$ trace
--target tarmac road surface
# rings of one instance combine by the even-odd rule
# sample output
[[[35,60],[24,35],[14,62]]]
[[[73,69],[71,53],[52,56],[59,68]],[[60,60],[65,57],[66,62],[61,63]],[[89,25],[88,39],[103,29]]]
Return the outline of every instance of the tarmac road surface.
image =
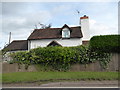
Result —
[[[39,83],[41,82],[27,83],[16,83],[6,84],[2,84],[3,89],[4,88],[11,87],[118,87],[118,81],[117,80],[111,81],[107,80],[109,81],[71,81],[57,82],[51,82],[44,84]]]

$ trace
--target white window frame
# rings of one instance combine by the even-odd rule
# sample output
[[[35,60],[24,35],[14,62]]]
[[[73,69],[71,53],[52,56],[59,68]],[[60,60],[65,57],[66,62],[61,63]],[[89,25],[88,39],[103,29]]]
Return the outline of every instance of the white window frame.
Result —
[[[63,28],[62,31],[62,38],[70,38],[70,30],[67,28]]]

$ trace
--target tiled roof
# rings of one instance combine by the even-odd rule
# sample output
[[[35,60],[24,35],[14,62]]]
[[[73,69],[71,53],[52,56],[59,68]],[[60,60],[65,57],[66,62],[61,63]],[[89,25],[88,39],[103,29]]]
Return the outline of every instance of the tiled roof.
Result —
[[[11,42],[8,46],[3,49],[5,49],[9,51],[13,51],[22,50],[28,50],[28,44],[27,40],[15,40]]]
[[[61,32],[62,28],[49,28],[47,29],[35,29],[28,38],[28,40],[42,39],[52,39],[55,38],[53,39],[58,38],[62,38],[62,36]],[[75,27],[69,27],[71,31],[70,38],[79,38],[83,37],[81,30],[81,27],[79,26]],[[65,25],[63,27],[67,25],[65,23]]]

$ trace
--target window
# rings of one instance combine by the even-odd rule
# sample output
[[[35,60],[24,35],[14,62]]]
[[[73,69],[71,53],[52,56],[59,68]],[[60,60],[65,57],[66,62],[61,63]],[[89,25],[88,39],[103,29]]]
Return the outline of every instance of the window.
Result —
[[[70,38],[70,30],[68,28],[64,28],[62,31],[62,38]]]

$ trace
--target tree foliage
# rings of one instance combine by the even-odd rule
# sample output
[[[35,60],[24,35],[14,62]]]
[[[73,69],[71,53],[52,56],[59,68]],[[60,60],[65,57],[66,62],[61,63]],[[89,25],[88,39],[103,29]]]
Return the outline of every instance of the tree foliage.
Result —
[[[52,24],[45,25],[45,24],[40,23],[38,24],[42,27],[39,29],[46,29],[51,28]]]

